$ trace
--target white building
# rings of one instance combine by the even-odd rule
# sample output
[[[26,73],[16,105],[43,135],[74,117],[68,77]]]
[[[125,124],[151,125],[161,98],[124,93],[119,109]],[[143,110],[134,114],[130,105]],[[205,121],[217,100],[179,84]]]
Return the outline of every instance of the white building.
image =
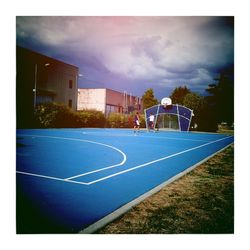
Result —
[[[123,93],[109,89],[105,88],[97,88],[93,89],[89,88],[90,89],[78,89],[78,98],[77,109],[78,111],[86,109],[94,109],[103,112],[107,116],[110,112],[121,113],[129,113],[135,110],[140,112],[142,109],[141,100],[140,98],[127,93],[128,92],[123,92]]]

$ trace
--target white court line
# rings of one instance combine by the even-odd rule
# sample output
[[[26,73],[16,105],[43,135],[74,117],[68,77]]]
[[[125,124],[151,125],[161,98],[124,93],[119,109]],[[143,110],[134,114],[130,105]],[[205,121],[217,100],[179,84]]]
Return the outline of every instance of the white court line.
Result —
[[[162,161],[166,159],[171,158],[178,155],[186,153],[211,144],[233,137],[234,136],[229,136],[213,141],[194,147],[183,151],[178,152],[168,156],[152,161],[133,167],[116,173],[111,175],[106,176],[102,178],[89,182],[80,182],[74,181],[67,179],[63,179],[46,176],[37,175],[24,172],[17,171],[17,173],[26,174],[40,177],[45,178],[63,181],[68,182],[70,182],[78,184],[91,185],[96,183],[113,177],[119,175],[144,167],[157,162]],[[81,140],[79,139],[74,139],[73,137],[73,140]],[[69,139],[70,141],[70,138],[66,138],[64,139]],[[42,136],[45,137],[49,137],[47,136]],[[60,138],[61,140],[61,137],[57,137]]]
[[[89,182],[88,181],[88,185],[89,185],[105,180],[113,177],[119,175],[135,170],[157,162],[162,161],[166,159],[171,158],[178,155],[195,150],[202,147],[207,146],[207,145],[215,143],[219,141],[227,139],[234,136],[229,136],[224,138],[218,139],[218,140],[203,144],[199,146],[194,147],[180,152],[167,156],[159,159],[142,164],[128,169],[126,170],[121,171],[111,175],[109,175],[105,177]]]
[[[108,169],[115,168],[115,167],[123,165],[126,161],[127,159],[126,154],[122,152],[122,151],[117,148],[104,144],[102,145],[105,145],[114,149],[121,153],[123,156],[123,161],[121,163],[117,164],[102,168],[88,172],[82,174],[76,175],[65,179],[68,180],[76,178],[83,176],[84,176],[94,173],[102,171]]]
[[[85,182],[81,182],[70,180],[60,178],[54,177],[43,175],[35,174],[27,172],[20,171],[16,171],[16,173],[26,175],[38,177],[42,178],[55,180],[65,182],[80,184],[84,185],[88,185],[89,184]]]
[[[90,225],[86,227],[77,233],[84,234],[90,234],[95,232],[99,229],[104,227],[106,225],[118,218],[122,215],[124,214],[132,208],[147,198],[160,191],[162,188],[176,180],[177,180],[194,169],[198,166],[205,162],[212,157],[220,152],[221,152],[231,145],[233,143],[231,143],[212,154],[191,166],[174,176],[164,182],[160,183],[158,186],[154,187],[150,190],[131,201],[122,206]]]
[[[62,180],[70,180],[79,177],[102,171],[108,169],[123,165],[126,162],[127,158],[126,154],[124,152],[117,148],[113,146],[110,146],[110,145],[97,142],[88,140],[72,138],[58,137],[51,136],[33,135],[19,134],[17,135],[22,136],[39,137],[46,138],[59,139],[77,141],[81,141],[95,144],[108,147],[119,152],[123,156],[123,160],[120,163],[106,167],[95,170],[81,174],[66,178],[65,179],[53,177],[42,175],[40,175],[29,173],[29,175],[31,175],[39,177],[52,179],[57,180],[55,179]],[[28,173],[29,172],[25,172],[17,171],[17,173],[28,174]],[[83,184],[87,184],[85,183],[83,182]]]

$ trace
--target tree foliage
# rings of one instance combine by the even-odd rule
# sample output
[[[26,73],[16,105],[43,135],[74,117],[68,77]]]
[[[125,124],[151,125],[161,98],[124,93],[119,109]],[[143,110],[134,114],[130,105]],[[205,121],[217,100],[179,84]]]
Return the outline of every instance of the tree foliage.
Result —
[[[77,112],[62,104],[54,103],[49,103],[45,104],[37,105],[35,112],[36,128],[68,128],[91,127],[97,127],[101,128],[105,127],[118,128],[133,128],[134,124],[133,126],[135,112],[128,114],[114,113],[110,113],[108,117],[105,117],[103,113],[94,109],[90,110],[82,110]],[[143,128],[145,127],[145,122],[144,115],[140,114],[140,127]]]
[[[187,94],[191,93],[191,91],[185,86],[181,87],[179,87],[175,88],[171,95],[170,96],[171,100],[172,98],[172,103],[174,104],[178,104],[183,105],[184,103],[184,99]]]
[[[218,79],[215,79],[216,83],[208,85],[208,89],[206,91],[210,94],[206,98],[208,104],[210,109],[212,110],[213,114],[212,118],[218,123],[223,122],[227,122],[228,124],[232,124],[234,120],[234,90],[233,73],[233,69],[231,69],[224,72],[222,73]]]
[[[75,112],[68,107],[62,104],[54,103],[49,103],[45,104],[42,104],[36,107],[35,114],[36,123],[36,127],[47,128],[67,128],[90,127],[104,127],[106,120],[104,115],[101,111],[93,110],[83,110],[79,112]]]
[[[194,126],[195,123],[197,125],[202,123],[201,118],[202,120],[202,112],[204,109],[205,104],[205,100],[204,97],[196,93],[191,93],[193,92],[189,93],[184,97],[183,104],[184,106],[189,108],[193,110],[194,117],[193,115],[192,119],[192,123],[191,126]]]
[[[134,124],[134,120],[135,112],[134,112],[130,114],[112,113],[111,112],[107,118],[106,126],[112,128],[133,128]],[[140,128],[145,128],[145,120],[144,115],[140,114],[139,116],[140,124]]]
[[[43,128],[57,128],[72,127],[74,123],[75,124],[77,123],[77,118],[74,112],[68,107],[62,104],[54,103],[48,103],[46,104],[42,104],[37,106],[35,110],[35,116],[37,123],[37,125]]]
[[[196,93],[189,93],[184,97],[183,104],[183,105],[191,109],[192,109],[195,114],[199,113],[199,112],[203,106],[204,104],[204,97],[203,97],[200,95]]]
[[[192,124],[196,123],[198,126],[197,130],[206,131],[216,131],[219,123],[223,122],[227,122],[228,126],[232,124],[234,120],[234,75],[233,68],[229,68],[221,72],[220,76],[217,80],[216,78],[214,83],[208,85],[208,88],[205,90],[208,92],[208,96],[201,96],[198,94],[191,92],[186,86],[180,87],[175,88],[170,96],[174,104],[180,104],[185,106],[193,110],[195,115],[192,119]]]
[[[146,109],[153,106],[158,104],[158,100],[154,97],[154,92],[152,88],[151,88],[147,90],[142,97],[143,105],[144,109]]]

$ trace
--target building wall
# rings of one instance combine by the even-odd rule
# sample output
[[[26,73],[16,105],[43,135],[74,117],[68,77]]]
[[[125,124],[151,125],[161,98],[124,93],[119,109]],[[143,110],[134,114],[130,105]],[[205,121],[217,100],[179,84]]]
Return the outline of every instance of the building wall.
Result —
[[[107,89],[106,92],[106,103],[105,114],[107,115],[112,112],[119,113],[123,113],[125,109],[124,110],[124,105],[123,94],[119,92],[113,90]]]
[[[101,111],[107,116],[108,114],[113,112],[118,113],[129,113],[135,110],[135,109],[141,111],[140,101],[138,97],[137,97],[116,91],[110,89],[106,89],[102,88],[103,89],[79,89],[78,92],[78,101],[77,110],[90,109],[95,109]]]
[[[38,93],[39,95],[39,90],[43,90],[44,89],[50,91],[55,94],[53,100],[53,101],[58,103],[62,103],[68,106],[70,106],[70,99],[72,103],[70,107],[74,110],[78,109],[77,108],[77,81],[78,69],[77,71],[73,68],[66,65],[54,63],[53,64],[51,63],[46,69],[47,78],[44,82],[45,86],[41,86],[42,82],[41,81],[38,87]]]
[[[78,89],[78,101],[77,110],[90,109],[94,109],[102,112],[105,113],[106,94],[106,89]]]
[[[17,118],[17,127],[28,127],[32,126],[31,122],[34,112],[34,107],[39,104],[49,102],[55,102],[64,104],[71,107],[73,110],[77,110],[77,94],[78,68],[76,67],[46,56],[17,46],[16,51],[16,96]]]

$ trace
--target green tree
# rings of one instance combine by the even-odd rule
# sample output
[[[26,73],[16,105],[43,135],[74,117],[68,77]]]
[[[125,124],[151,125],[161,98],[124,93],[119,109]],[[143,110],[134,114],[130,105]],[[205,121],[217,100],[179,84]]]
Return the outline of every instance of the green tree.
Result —
[[[194,117],[193,115],[192,120],[191,126],[194,126],[194,124],[198,125],[199,128],[202,123],[202,119],[203,119],[202,113],[204,109],[205,103],[204,97],[196,93],[190,92],[192,93],[189,93],[185,96],[183,101],[183,105],[193,110]]]
[[[154,97],[154,92],[152,88],[151,88],[147,90],[142,97],[143,105],[144,109],[146,109],[153,106],[158,104],[158,100]]]
[[[229,124],[233,123],[234,119],[234,90],[233,73],[233,69],[230,69],[226,71],[221,73],[220,77],[218,79],[214,79],[215,83],[208,85],[208,89],[205,90],[210,94],[210,95],[206,97],[208,103],[212,112],[213,112],[213,119],[218,123],[222,122],[226,122]]]
[[[204,97],[203,97],[200,95],[196,93],[190,92],[192,93],[189,93],[185,96],[183,101],[183,105],[193,110],[194,114],[198,114],[201,110],[202,106],[203,108],[204,102]]]
[[[187,94],[191,93],[191,91],[185,86],[181,87],[179,87],[175,88],[170,96],[171,99],[173,104],[177,104],[184,105],[184,99]]]

